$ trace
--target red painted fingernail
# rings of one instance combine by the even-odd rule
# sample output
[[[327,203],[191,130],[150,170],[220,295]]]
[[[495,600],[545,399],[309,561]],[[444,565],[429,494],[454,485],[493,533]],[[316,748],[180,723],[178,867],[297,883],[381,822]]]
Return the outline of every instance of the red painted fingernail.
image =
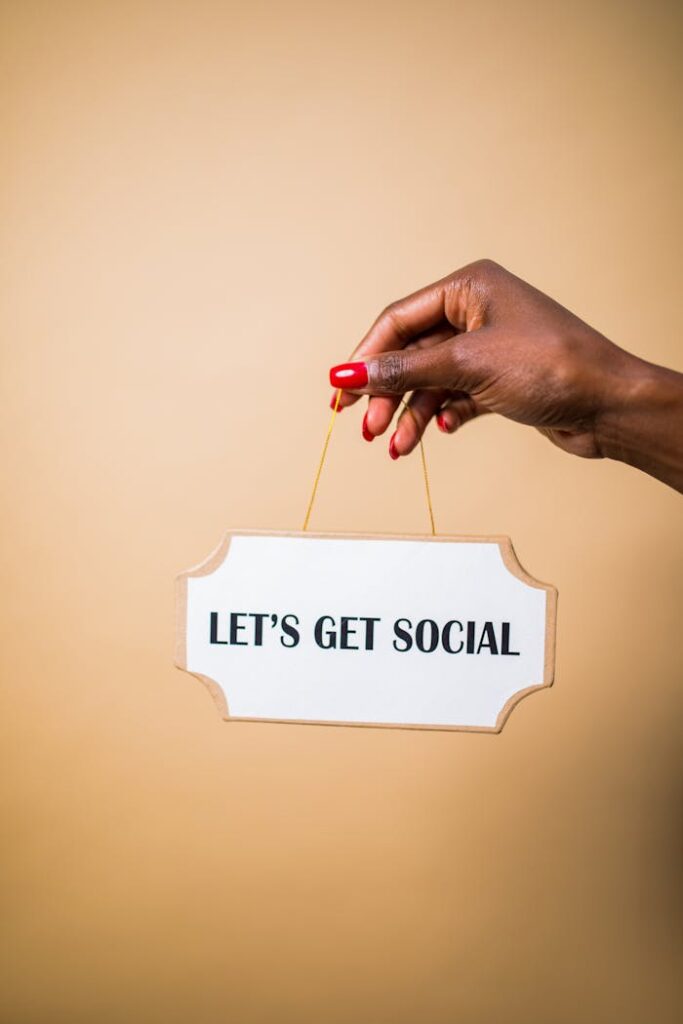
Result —
[[[363,388],[367,385],[368,379],[367,365],[363,362],[354,362],[352,363],[345,363],[331,368],[330,373],[330,382],[333,387],[337,388],[352,389]]]
[[[439,429],[443,432],[448,432],[448,428],[447,424],[443,415],[439,414],[436,419],[437,419],[437,424]]]
[[[363,418],[362,425],[362,436],[366,441],[371,442],[374,440],[374,436],[369,430],[367,424],[367,418],[368,416],[367,411]]]
[[[337,398],[336,393],[334,394],[330,402],[330,408],[334,410],[336,406]],[[339,413],[344,410],[341,404],[337,408],[337,412]]]
[[[389,445],[389,452],[390,456],[393,460],[397,460],[400,456],[400,453],[397,451],[395,443],[395,433],[391,438]]]

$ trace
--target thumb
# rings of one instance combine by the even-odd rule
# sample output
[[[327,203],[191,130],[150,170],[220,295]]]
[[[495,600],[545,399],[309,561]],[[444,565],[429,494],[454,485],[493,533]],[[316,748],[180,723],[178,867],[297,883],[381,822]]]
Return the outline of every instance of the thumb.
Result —
[[[463,334],[430,348],[409,347],[368,357],[365,361],[341,364],[330,369],[330,384],[335,388],[363,394],[382,395],[400,395],[419,388],[425,389],[468,390],[472,387],[472,376],[471,355],[465,367]]]

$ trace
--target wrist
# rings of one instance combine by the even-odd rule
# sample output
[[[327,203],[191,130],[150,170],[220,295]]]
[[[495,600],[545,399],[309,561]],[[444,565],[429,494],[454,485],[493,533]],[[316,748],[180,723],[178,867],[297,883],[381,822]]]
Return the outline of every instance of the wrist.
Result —
[[[674,371],[645,361],[628,353],[621,353],[603,406],[596,419],[595,432],[597,445],[603,456],[632,465],[683,491],[683,375]]]

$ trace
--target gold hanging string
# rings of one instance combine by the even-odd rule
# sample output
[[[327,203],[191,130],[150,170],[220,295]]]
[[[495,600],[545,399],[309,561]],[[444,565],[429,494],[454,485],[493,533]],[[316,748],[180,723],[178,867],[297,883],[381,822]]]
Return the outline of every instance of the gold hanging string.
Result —
[[[302,528],[302,533],[307,531],[320,480],[337,414],[342,393],[340,388],[337,392],[330,420],[324,442]],[[421,461],[430,526],[432,535],[436,536],[436,531],[425,452],[421,435],[419,445]],[[402,404],[411,416],[419,431],[419,425],[413,411],[405,400],[401,399]]]

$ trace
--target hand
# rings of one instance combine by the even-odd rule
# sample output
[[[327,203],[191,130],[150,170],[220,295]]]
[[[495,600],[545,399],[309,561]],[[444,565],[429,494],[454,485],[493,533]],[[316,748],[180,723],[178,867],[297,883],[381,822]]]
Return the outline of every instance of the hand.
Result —
[[[492,412],[536,428],[564,451],[587,458],[608,456],[626,461],[683,490],[683,376],[644,361],[624,351],[559,304],[492,261],[482,259],[386,307],[355,351],[350,362],[332,368],[329,379],[334,388],[344,388],[339,409],[352,405],[362,393],[371,395],[363,422],[363,435],[368,441],[386,432],[405,392],[412,391],[408,411],[401,414],[388,448],[393,459],[412,452],[432,417],[444,433],[455,433],[467,420]]]

